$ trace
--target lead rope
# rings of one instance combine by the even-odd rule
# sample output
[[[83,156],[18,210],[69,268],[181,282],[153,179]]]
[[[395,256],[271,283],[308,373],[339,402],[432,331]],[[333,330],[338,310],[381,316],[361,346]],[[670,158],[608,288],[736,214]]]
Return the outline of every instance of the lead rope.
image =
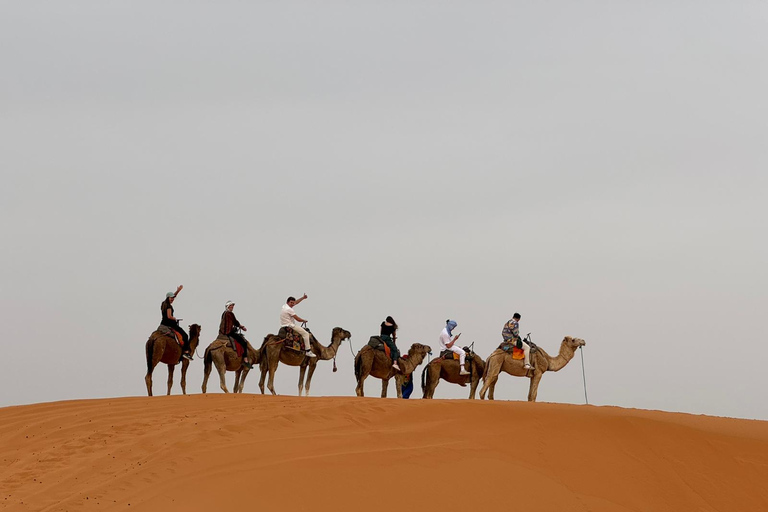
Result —
[[[586,404],[589,405],[587,394],[586,379],[585,377],[584,362],[582,347],[580,345],[579,349],[581,354],[582,370],[584,387],[585,399]]]

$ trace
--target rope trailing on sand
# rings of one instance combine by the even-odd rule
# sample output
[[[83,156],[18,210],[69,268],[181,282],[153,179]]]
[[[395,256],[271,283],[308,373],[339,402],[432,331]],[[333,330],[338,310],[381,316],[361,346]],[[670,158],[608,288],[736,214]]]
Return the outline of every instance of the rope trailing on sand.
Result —
[[[582,370],[584,387],[585,397],[585,401],[588,406],[589,404],[587,396],[587,391],[585,374],[584,365],[584,361],[582,348],[580,345],[579,350],[581,354]]]

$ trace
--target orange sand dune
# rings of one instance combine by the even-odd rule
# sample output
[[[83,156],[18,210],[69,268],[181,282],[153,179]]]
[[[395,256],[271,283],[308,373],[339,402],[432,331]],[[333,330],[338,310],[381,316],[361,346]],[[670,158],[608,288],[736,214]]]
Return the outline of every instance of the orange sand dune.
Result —
[[[768,511],[768,422],[718,418],[616,408],[518,402],[434,401],[343,397],[309,398],[214,394],[204,395],[61,402],[0,409],[0,508],[10,510],[130,510],[135,511],[256,510],[283,511],[414,510],[419,512],[465,510],[603,511]]]

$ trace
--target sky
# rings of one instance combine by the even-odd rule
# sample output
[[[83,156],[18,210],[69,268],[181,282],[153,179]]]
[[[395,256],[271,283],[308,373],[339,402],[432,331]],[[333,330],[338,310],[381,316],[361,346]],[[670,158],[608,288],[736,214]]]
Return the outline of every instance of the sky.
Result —
[[[225,301],[232,300],[253,344],[279,328],[279,309],[289,295],[309,295],[296,309],[323,343],[336,325],[353,333],[338,352],[338,373],[320,361],[312,385],[312,395],[354,395],[353,357],[389,314],[397,320],[401,348],[419,341],[435,349],[446,318],[456,319],[463,340],[485,358],[499,345],[502,326],[516,311],[522,314],[521,331],[554,356],[564,336],[582,337],[588,344],[563,370],[542,377],[538,401],[584,404],[582,361],[590,404],[768,420],[765,324],[768,283],[768,67],[768,5],[762,2],[372,1],[8,1],[0,2],[0,239],[0,336],[0,406],[73,399],[145,395],[144,342],[158,325],[164,293],[185,285],[174,305],[183,325],[202,324],[202,347],[214,340]],[[495,392],[498,400],[526,400],[528,380],[501,375]],[[276,378],[277,393],[296,395],[298,368],[280,366]],[[203,362],[196,358],[188,373],[188,393],[200,393]],[[436,398],[466,398],[468,389],[441,382]],[[155,369],[155,394],[165,393],[166,369]],[[251,373],[244,391],[257,394],[258,373]],[[369,378],[365,393],[378,397],[380,383]]]

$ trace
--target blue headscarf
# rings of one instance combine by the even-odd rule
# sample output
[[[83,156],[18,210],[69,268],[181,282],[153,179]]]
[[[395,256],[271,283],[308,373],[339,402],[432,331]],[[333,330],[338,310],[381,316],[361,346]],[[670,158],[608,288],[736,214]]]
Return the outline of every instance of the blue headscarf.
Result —
[[[453,320],[448,320],[446,323],[446,329],[450,337],[452,334],[452,330],[456,328],[457,326],[457,322]]]

